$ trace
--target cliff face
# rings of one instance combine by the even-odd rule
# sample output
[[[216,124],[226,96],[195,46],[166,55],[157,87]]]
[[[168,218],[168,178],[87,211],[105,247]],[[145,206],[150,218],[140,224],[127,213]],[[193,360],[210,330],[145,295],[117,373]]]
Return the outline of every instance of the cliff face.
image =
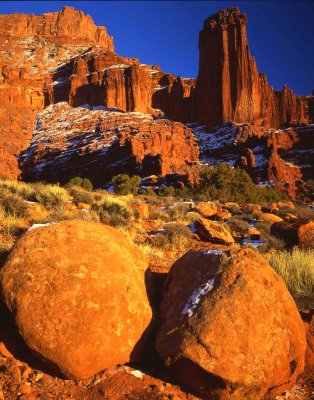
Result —
[[[61,12],[48,13],[37,16],[33,14],[26,14],[0,15],[0,36],[7,36],[11,40],[15,37],[19,39],[34,36],[41,36],[58,45],[72,44],[87,45],[91,43],[101,46],[105,51],[114,52],[113,38],[108,35],[105,27],[101,26],[96,26],[90,15],[86,15],[81,11],[77,11],[72,7],[64,7]]]
[[[42,180],[67,182],[71,177],[83,175],[97,184],[102,184],[106,180],[119,173],[138,174],[143,176],[154,175],[163,175],[178,173],[183,175],[189,173],[189,169],[197,162],[199,153],[192,131],[183,124],[164,119],[155,119],[151,115],[135,112],[122,112],[118,110],[107,110],[103,106],[93,107],[81,107],[73,108],[66,103],[61,102],[55,105],[51,105],[38,115],[36,126],[30,145],[20,156],[20,165],[25,179],[32,180]]]
[[[140,64],[138,59],[122,57],[114,53],[113,40],[104,27],[97,27],[89,16],[71,7],[64,7],[61,12],[43,14],[39,16],[19,14],[0,16],[0,155],[0,173],[15,179],[20,173],[16,157],[29,143],[37,113],[49,105],[64,101],[75,107],[86,104],[116,108],[125,111],[132,111],[162,115],[166,111],[169,118],[180,121],[188,121],[190,117],[190,95],[196,80],[184,80],[160,71],[159,67]]]
[[[36,114],[43,109],[46,103],[47,91],[55,70],[60,64],[65,63],[73,56],[85,52],[91,45],[106,51],[113,51],[113,39],[107,33],[105,27],[97,27],[89,16],[84,15],[81,11],[76,11],[71,7],[64,7],[61,12],[43,14],[41,16],[18,14],[0,16],[0,155],[0,173],[15,179],[20,173],[17,162],[16,156],[24,148],[28,146],[31,136]]]
[[[247,19],[245,14],[241,14],[238,8],[231,8],[223,10],[205,20],[203,29],[200,33],[199,40],[199,70],[196,87],[195,114],[193,118],[210,126],[220,125],[229,120],[252,123],[256,126],[271,127],[305,124],[310,121],[309,108],[311,96],[297,96],[286,86],[279,92],[274,90],[268,83],[266,76],[258,72],[254,57],[250,56],[246,31]]]
[[[70,7],[65,7],[61,12],[44,14],[40,16],[17,14],[0,17],[0,173],[15,179],[20,173],[16,155],[29,146],[37,114],[50,105],[66,101],[72,108],[85,105],[100,106],[126,112],[138,112],[155,116],[166,116],[171,120],[187,123],[193,121],[206,126],[203,130],[201,141],[205,147],[206,156],[214,163],[221,158],[228,161],[223,155],[230,148],[230,161],[234,159],[237,150],[237,164],[248,170],[254,176],[256,171],[263,170],[263,179],[298,180],[308,170],[303,167],[299,170],[288,167],[295,160],[302,162],[299,155],[310,165],[310,143],[297,149],[303,141],[296,141],[289,150],[278,147],[276,136],[268,134],[270,128],[293,126],[309,123],[314,113],[313,96],[297,96],[286,86],[278,93],[268,83],[265,75],[259,74],[254,59],[249,53],[246,30],[247,18],[236,8],[222,11],[206,19],[199,40],[200,57],[198,79],[184,78],[160,71],[160,66],[141,64],[137,58],[126,58],[114,53],[113,40],[104,27],[97,27],[90,17]],[[208,129],[230,120],[234,121],[236,126],[250,124],[250,129],[242,128],[237,136],[245,148],[234,147],[228,141],[232,137],[230,126],[226,138],[224,126],[219,130]],[[258,161],[263,160],[263,168],[258,164],[254,168],[255,147],[259,139],[266,150],[261,154],[256,154]],[[151,161],[154,169],[157,161],[147,157],[144,163],[145,169]],[[160,173],[165,174],[167,161],[163,161]],[[248,132],[255,138],[254,146],[250,142]],[[281,162],[282,153],[291,160]]]

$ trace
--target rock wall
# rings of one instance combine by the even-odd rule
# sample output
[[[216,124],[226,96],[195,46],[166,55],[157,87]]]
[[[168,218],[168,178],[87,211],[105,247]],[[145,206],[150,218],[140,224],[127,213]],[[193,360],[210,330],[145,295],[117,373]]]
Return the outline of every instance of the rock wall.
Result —
[[[126,58],[114,53],[113,40],[104,27],[97,27],[89,15],[65,6],[61,12],[47,13],[40,16],[17,14],[0,16],[0,173],[15,179],[20,173],[16,156],[29,145],[36,115],[49,105],[65,101],[75,108],[86,104],[117,109],[122,111],[147,113],[157,116],[166,115],[169,119],[185,123],[193,121],[206,124],[207,128],[232,120],[240,124],[250,123],[255,136],[263,135],[268,127],[308,124],[314,115],[313,96],[296,96],[286,85],[281,92],[275,91],[268,83],[265,75],[258,73],[254,58],[249,53],[246,30],[247,18],[236,8],[222,11],[206,19],[199,40],[200,58],[198,79],[184,78],[160,71],[160,66],[140,64],[138,58]],[[273,179],[281,179],[286,173],[277,156],[281,156],[281,149],[273,155],[269,175]],[[226,149],[220,146],[224,139],[224,126],[221,139],[218,130],[214,141],[207,140],[207,150],[212,149],[211,157],[214,161],[217,153],[224,153]],[[251,170],[252,161],[240,153],[239,165]],[[299,152],[311,165],[309,147],[303,148]],[[299,179],[300,175],[295,169],[287,175],[293,175]],[[290,153],[293,164],[294,151]],[[271,157],[268,151],[267,160]],[[203,132],[213,132],[207,129]]]
[[[70,178],[83,175],[98,185],[102,184],[113,176],[120,173],[137,174],[144,176],[155,175],[164,175],[176,173],[184,175],[189,173],[189,169],[198,161],[199,152],[192,131],[183,124],[164,119],[155,119],[152,115],[135,112],[127,112],[108,110],[102,106],[94,107],[80,107],[74,108],[63,102],[48,107],[37,116],[36,127],[30,145],[20,156],[20,166],[23,172],[23,178],[30,180],[45,180],[59,182],[67,182]]]
[[[105,51],[114,52],[113,38],[107,34],[106,27],[100,26],[96,26],[90,15],[86,15],[81,11],[74,10],[74,7],[68,6],[63,8],[61,12],[46,13],[39,16],[32,14],[22,14],[0,15],[0,35],[10,38],[14,37],[21,38],[27,38],[31,36],[43,36],[50,41],[60,45],[76,43],[80,45],[93,43],[101,46]]]
[[[46,105],[50,84],[53,80],[54,70],[60,65],[67,62],[71,57],[86,52],[92,45],[104,51],[114,51],[113,40],[107,33],[105,28],[96,26],[90,16],[84,15],[83,11],[75,11],[73,7],[64,7],[61,12],[47,13],[40,16],[19,14],[5,15],[0,15],[0,155],[0,173],[11,178],[17,178],[20,172],[17,161],[16,155],[29,144],[36,115]]]
[[[280,91],[275,91],[269,84],[265,75],[258,72],[255,60],[250,54],[248,44],[246,27],[247,19],[245,14],[241,14],[238,8],[230,8],[226,10],[222,10],[206,19],[203,28],[199,36],[199,49],[200,55],[198,76],[196,86],[195,112],[194,119],[210,126],[220,125],[229,120],[237,122],[247,122],[252,123],[256,126],[269,127],[278,127],[305,124],[310,121],[309,104],[311,100],[311,96],[297,96],[286,86]]]

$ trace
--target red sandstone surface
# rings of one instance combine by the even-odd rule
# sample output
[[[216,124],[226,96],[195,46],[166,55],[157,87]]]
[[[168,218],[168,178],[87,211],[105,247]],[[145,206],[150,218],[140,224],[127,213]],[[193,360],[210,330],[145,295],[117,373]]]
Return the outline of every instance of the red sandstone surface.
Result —
[[[40,16],[18,14],[0,16],[0,121],[1,125],[0,144],[0,173],[16,179],[20,173],[16,156],[30,144],[36,115],[49,105],[60,102],[67,102],[74,108],[85,104],[115,108],[123,111],[147,113],[157,116],[165,115],[170,119],[185,123],[194,121],[195,126],[204,125],[202,141],[204,146],[200,146],[201,158],[209,157],[214,164],[226,153],[224,132],[211,128],[231,120],[239,125],[248,126],[236,133],[235,142],[238,146],[232,146],[232,156],[222,157],[227,161],[231,160],[261,179],[279,181],[295,188],[294,182],[312,174],[312,166],[313,128],[309,127],[306,135],[302,129],[269,131],[273,128],[310,124],[313,116],[313,96],[296,96],[286,85],[281,92],[275,91],[268,83],[265,75],[259,73],[254,59],[249,52],[246,28],[248,18],[236,8],[220,11],[206,19],[199,38],[200,61],[197,79],[179,77],[160,71],[159,66],[141,64],[137,58],[127,58],[114,53],[113,40],[104,27],[97,27],[90,17],[72,7],[64,7],[61,12],[47,13]],[[255,149],[262,147],[262,151]]]
[[[106,109],[102,106],[95,107],[89,106],[73,108],[66,103],[62,102],[48,107],[37,116],[36,127],[29,148],[23,152],[20,158],[20,164],[23,170],[23,177],[29,180],[43,180],[67,182],[71,177],[83,174],[97,184],[103,184],[105,180],[118,173],[139,174],[143,176],[174,174],[172,173],[188,174],[192,166],[197,162],[199,153],[192,131],[183,124],[165,119],[155,119],[152,115],[135,112],[125,112],[117,110]]]

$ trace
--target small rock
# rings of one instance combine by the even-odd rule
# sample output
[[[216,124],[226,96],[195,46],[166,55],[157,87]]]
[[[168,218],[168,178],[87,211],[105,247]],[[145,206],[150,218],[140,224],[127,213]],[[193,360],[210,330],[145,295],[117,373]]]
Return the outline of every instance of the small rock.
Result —
[[[13,356],[9,350],[7,349],[6,345],[2,342],[0,342],[0,354],[5,357],[9,358],[13,358]]]
[[[26,384],[22,384],[24,385],[20,385],[19,388],[19,392],[23,394],[29,394],[33,391],[32,390],[31,386],[30,386]]]

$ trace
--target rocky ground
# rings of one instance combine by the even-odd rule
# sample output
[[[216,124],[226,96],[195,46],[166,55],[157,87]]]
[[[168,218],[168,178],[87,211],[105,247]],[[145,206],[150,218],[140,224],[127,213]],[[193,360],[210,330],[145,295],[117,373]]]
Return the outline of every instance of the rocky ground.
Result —
[[[78,188],[70,189],[57,188],[65,196],[63,206],[47,203],[47,195],[43,198],[43,187],[5,181],[2,185],[2,208],[7,207],[5,201],[8,195],[4,190],[19,192],[26,199],[34,195],[34,187],[37,194],[37,201],[21,200],[28,211],[23,218],[13,218],[8,213],[1,217],[1,261],[3,266],[9,249],[18,238],[30,228],[35,241],[43,240],[39,226],[65,220],[89,220],[91,224],[98,224],[99,218],[108,218],[99,207],[103,197],[137,213],[128,215],[124,221],[123,234],[148,254],[149,266],[145,278],[148,295],[153,312],[158,313],[162,296],[162,290],[171,265],[190,249],[194,249],[196,263],[202,263],[196,268],[200,273],[204,258],[210,257],[212,266],[231,250],[235,252],[253,246],[261,251],[265,260],[270,260],[274,245],[284,251],[285,242],[271,234],[270,226],[288,226],[297,245],[304,246],[313,243],[308,240],[313,231],[312,212],[310,207],[290,202],[262,205],[239,205],[235,203],[203,202],[184,201],[177,199],[143,196],[116,196],[103,192],[90,192]],[[2,305],[0,329],[0,380],[1,384],[0,399],[128,399],[185,399],[208,398],[192,388],[189,382],[187,387],[175,368],[165,368],[164,363],[154,349],[154,332],[148,341],[150,349],[140,363],[113,365],[84,380],[66,379],[31,352],[18,334],[9,312]],[[292,387],[281,395],[277,394],[267,398],[278,399],[305,400],[313,398],[314,392],[313,372],[308,368]],[[312,300],[307,297],[303,306],[302,318],[306,327],[308,344],[307,361],[313,363],[313,328],[311,324]],[[39,288],[30,299],[33,303],[31,314],[25,314],[31,331],[40,318],[37,310],[45,309],[49,312],[49,305],[41,304]],[[186,314],[192,317],[200,296],[206,296],[212,289],[211,283],[203,287],[201,291],[193,290],[192,275],[187,281],[195,299],[186,303]],[[35,265],[35,273],[46,266],[39,259]],[[89,234],[83,241],[88,250],[91,239]],[[117,222],[115,214],[106,223],[113,224]],[[252,309],[246,323],[255,315]],[[85,349],[84,354],[92,354],[93,350]],[[58,225],[48,225],[49,229],[57,229]],[[185,298],[190,295],[183,292],[179,295]],[[295,312],[289,311],[286,305],[286,316]],[[222,311],[228,309],[225,301]],[[183,288],[184,283],[174,285]],[[176,294],[177,305],[181,301]],[[266,296],[262,293],[262,298],[266,303]],[[230,308],[234,302],[230,297]],[[224,331],[229,325],[225,321]],[[281,357],[279,352],[274,361]],[[253,274],[249,281],[259,274]],[[49,297],[52,304],[55,297]],[[169,310],[170,306],[165,305],[165,310]],[[282,299],[286,295],[277,294]],[[174,311],[172,315],[178,315],[178,311]],[[296,333],[301,328],[294,328]],[[52,255],[58,252],[51,250]],[[279,318],[283,323],[285,318]],[[213,396],[209,398],[222,398]],[[81,270],[74,273],[80,274]],[[266,368],[271,370],[271,365]]]

